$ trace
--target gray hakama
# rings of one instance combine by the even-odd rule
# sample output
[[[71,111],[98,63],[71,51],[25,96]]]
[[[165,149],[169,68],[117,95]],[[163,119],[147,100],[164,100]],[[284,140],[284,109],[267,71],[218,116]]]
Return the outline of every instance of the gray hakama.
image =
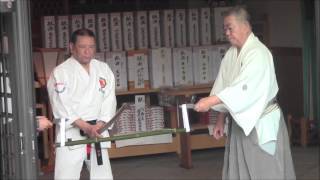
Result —
[[[296,179],[293,164],[290,147],[288,135],[286,126],[282,112],[281,115],[278,133],[277,132],[276,150],[274,156],[268,153],[261,149],[258,143],[257,134],[256,130],[254,128],[248,136],[245,136],[244,132],[237,124],[234,120],[229,121],[229,133],[227,141],[225,147],[225,153],[222,179],[230,180],[235,179],[241,179],[245,180],[254,179],[258,179],[262,180],[269,179],[271,180],[280,179],[284,180],[291,179],[289,180]]]

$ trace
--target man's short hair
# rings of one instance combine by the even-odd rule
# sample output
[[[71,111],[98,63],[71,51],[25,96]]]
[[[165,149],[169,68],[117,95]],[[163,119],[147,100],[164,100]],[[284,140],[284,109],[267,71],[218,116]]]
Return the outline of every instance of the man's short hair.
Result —
[[[76,43],[78,35],[79,36],[87,36],[91,37],[95,39],[95,33],[94,35],[93,31],[90,30],[85,28],[81,28],[83,29],[79,29],[75,31],[71,34],[70,42],[74,44]]]
[[[231,16],[235,16],[237,20],[241,22],[248,23],[250,26],[250,16],[247,10],[242,6],[233,6],[235,7],[231,7],[224,15],[224,17]]]

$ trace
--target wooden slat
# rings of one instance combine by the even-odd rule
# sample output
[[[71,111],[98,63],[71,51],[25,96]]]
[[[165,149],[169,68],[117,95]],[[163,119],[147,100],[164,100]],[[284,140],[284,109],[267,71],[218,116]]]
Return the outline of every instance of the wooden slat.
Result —
[[[222,140],[217,140],[213,138],[215,137],[208,135],[210,134],[199,134],[195,135],[192,135],[191,138],[191,146],[192,150],[201,149],[215,148],[220,147],[224,147],[225,143],[225,138],[220,139]]]
[[[178,147],[179,148],[177,135],[176,137],[173,137],[173,142],[171,143],[157,144],[143,145],[129,146],[118,148],[117,149],[114,143],[112,143],[112,148],[108,149],[110,159],[111,158],[117,158],[124,157],[137,156],[155,154],[165,153],[174,152],[179,153]]]

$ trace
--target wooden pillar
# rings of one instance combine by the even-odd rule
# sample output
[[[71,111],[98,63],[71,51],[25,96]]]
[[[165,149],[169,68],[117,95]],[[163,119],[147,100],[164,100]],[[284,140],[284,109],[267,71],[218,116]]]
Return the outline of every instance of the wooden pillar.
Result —
[[[300,117],[300,143],[302,147],[306,147],[308,144],[308,126],[309,122],[307,121],[310,121],[306,118],[302,117],[301,119]]]
[[[191,140],[190,133],[181,133],[180,136],[180,153],[181,151],[180,158],[180,166],[184,168],[188,169],[192,168],[192,164],[191,147]],[[178,101],[178,105],[184,103],[185,103],[186,97],[187,96],[184,96],[180,97],[176,97],[178,98],[177,103]],[[183,120],[178,119],[179,123],[179,127],[183,128]],[[180,108],[179,109],[177,113],[180,115],[177,117],[182,117],[181,109]]]

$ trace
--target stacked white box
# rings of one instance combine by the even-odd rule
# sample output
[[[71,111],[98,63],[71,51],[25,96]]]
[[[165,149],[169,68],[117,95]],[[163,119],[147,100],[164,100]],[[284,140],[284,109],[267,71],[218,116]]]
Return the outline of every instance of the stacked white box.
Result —
[[[148,48],[148,41],[149,43],[148,36],[148,28],[147,15],[147,11],[137,11],[135,15],[135,19],[136,29],[135,27],[137,49],[144,49]]]
[[[212,70],[213,64],[213,59],[212,46],[201,46],[197,47],[193,47],[193,54],[194,74],[194,83],[195,85],[202,84],[208,84],[213,82],[214,81],[213,76],[213,68]]]
[[[116,91],[127,91],[128,89],[127,67],[127,63],[126,54],[123,50],[122,52],[118,51],[120,52],[106,52],[105,54],[105,58],[106,62],[114,73],[115,81],[115,87]]]
[[[212,50],[213,56],[213,61],[212,66],[213,76],[214,80],[215,80],[219,71],[220,65],[223,58],[229,47],[229,45],[227,44],[223,44],[221,45],[217,45],[213,46]]]
[[[137,107],[136,103],[134,104],[129,104],[128,108],[127,108],[120,114],[118,118],[115,122],[113,132],[117,135],[135,133],[133,132],[138,132],[141,130],[137,130],[135,117],[137,116],[136,113],[135,109],[137,109]],[[145,126],[147,131],[151,131],[163,129],[164,127],[164,111],[163,107],[159,106],[149,106],[145,105],[143,108],[145,109],[145,121],[146,119]],[[137,100],[138,96],[135,96],[135,101]],[[146,101],[142,98],[138,100],[144,101]]]
[[[227,41],[224,31],[224,15],[226,12],[230,7],[215,7],[214,10],[214,31],[215,29],[214,36],[215,42],[223,42]]]
[[[168,87],[172,87],[173,85],[173,79],[172,58],[172,49],[170,48],[160,48],[156,49],[151,49],[150,52],[150,73],[151,87],[157,89],[155,88]]]
[[[58,16],[56,17],[57,27],[57,31],[58,37],[57,35],[58,46],[56,47],[60,48],[63,48],[68,49],[69,41],[69,32],[70,34],[69,27],[69,17],[67,16]]]
[[[134,17],[133,12],[123,12],[122,15],[122,20],[123,34],[124,46],[124,50],[134,50],[135,46],[134,33]]]
[[[212,44],[211,29],[211,17],[210,8],[201,8],[200,11],[200,44],[203,45],[210,45]]]
[[[129,107],[124,109],[119,116],[115,122],[113,127],[112,130],[115,134],[119,135],[128,134],[134,133],[136,128],[135,126],[134,115],[135,117],[134,113],[135,105],[133,104],[129,104]]]
[[[135,113],[135,106],[134,104],[130,104],[128,109],[126,109],[121,113],[119,117],[116,121],[114,126],[113,131],[116,135],[137,133],[136,132],[136,123],[134,117],[136,116]],[[159,130],[164,128],[164,114],[163,107],[156,106],[148,107],[150,106],[145,106],[146,127],[146,131],[152,131]],[[148,137],[144,137],[136,138],[132,139],[120,140],[115,141],[116,147],[118,148],[133,145],[155,144],[168,143],[172,143],[172,134],[165,134],[163,135],[156,135]]]
[[[128,72],[129,82],[129,90],[140,89],[149,89],[150,87],[149,80],[148,61],[148,50],[137,50],[135,51],[129,51],[127,52],[128,58],[128,68],[129,74]]]
[[[95,34],[96,34],[96,21],[95,14],[84,14],[84,27],[90,30]]]
[[[121,18],[121,14],[119,13],[110,13],[111,32],[111,45],[112,51],[122,51],[123,49],[122,32]]]
[[[109,27],[110,29],[109,18],[109,14],[107,13],[99,13],[101,14],[97,14],[97,39],[98,49],[101,53],[102,52],[110,51],[111,47],[110,40],[110,32]]]
[[[189,46],[199,46],[199,10],[195,8],[188,10],[188,42]]]
[[[175,43],[174,38],[175,38],[174,33],[174,10],[163,10],[161,15],[161,19],[162,35],[162,43],[164,47],[174,47]]]
[[[55,48],[57,47],[56,32],[56,28],[55,17],[53,16],[43,16],[41,20],[42,32],[42,39],[43,47],[46,48]]]
[[[161,42],[160,29],[161,31],[160,24],[160,14],[159,10],[152,10],[154,11],[149,11],[149,33],[150,47],[153,48],[157,48],[161,47]]]
[[[176,86],[180,86],[193,85],[194,82],[193,77],[193,67],[192,52],[192,48],[188,47],[186,48],[173,48],[173,63],[174,81],[174,85]]]
[[[79,29],[83,28],[83,16],[81,15],[71,15],[71,29],[70,27],[71,33]]]
[[[175,12],[175,24],[176,36],[175,34],[176,47],[186,47],[187,43],[186,42],[186,14],[185,9],[176,9]]]

